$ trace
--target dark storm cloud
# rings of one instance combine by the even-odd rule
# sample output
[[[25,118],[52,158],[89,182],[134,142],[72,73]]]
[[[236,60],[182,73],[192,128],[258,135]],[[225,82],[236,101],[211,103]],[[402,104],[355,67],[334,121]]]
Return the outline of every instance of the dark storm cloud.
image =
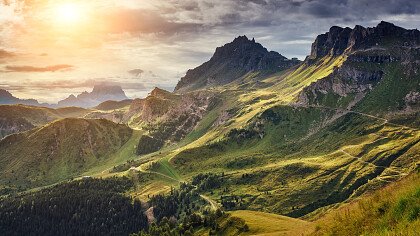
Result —
[[[360,19],[377,20],[378,16],[407,14],[411,15],[420,13],[420,5],[417,0],[238,0],[216,0],[212,1],[202,0],[172,0],[166,8],[166,13],[173,12],[175,17],[183,11],[194,11],[198,12],[192,20],[199,20],[203,19],[203,24],[233,24],[231,23],[253,24],[254,21],[260,21],[264,19],[269,22],[276,21],[280,24],[283,19],[294,20],[337,18],[356,20]]]
[[[5,66],[3,71],[1,71],[7,73],[10,72],[50,72],[65,71],[70,70],[74,68],[72,65],[53,65],[51,66],[42,67],[26,66]]]

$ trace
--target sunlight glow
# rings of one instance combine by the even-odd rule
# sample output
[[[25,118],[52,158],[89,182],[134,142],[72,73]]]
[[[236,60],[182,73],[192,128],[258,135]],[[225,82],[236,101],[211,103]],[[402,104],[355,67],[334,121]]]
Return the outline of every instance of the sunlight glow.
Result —
[[[84,17],[84,11],[80,4],[73,3],[69,2],[70,3],[63,3],[56,6],[55,11],[55,17],[58,22],[62,24],[74,24],[79,23],[81,22],[83,17]]]

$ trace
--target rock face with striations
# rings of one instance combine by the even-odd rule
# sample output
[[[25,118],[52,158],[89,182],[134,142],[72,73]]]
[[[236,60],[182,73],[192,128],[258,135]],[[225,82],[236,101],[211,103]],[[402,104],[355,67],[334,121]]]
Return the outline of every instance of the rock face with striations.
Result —
[[[318,59],[328,55],[333,56],[342,55],[345,51],[350,52],[361,49],[365,49],[377,46],[380,47],[390,43],[396,45],[404,46],[408,47],[418,45],[420,41],[420,32],[416,29],[408,30],[394,25],[394,24],[382,21],[376,27],[368,28],[358,25],[353,29],[347,27],[343,28],[336,26],[331,27],[328,33],[319,35],[312,45],[312,49],[309,58],[311,60]]]
[[[185,92],[207,87],[227,84],[246,75],[247,73],[256,71],[265,72],[274,72],[283,70],[292,67],[300,62],[297,60],[290,60],[278,53],[273,51],[269,51],[260,44],[256,43],[254,39],[250,40],[245,36],[239,36],[234,41],[216,49],[216,50],[213,56],[209,61],[194,69],[188,71],[186,75],[180,80],[175,89],[175,92]]]
[[[334,26],[326,33],[318,36],[312,46],[312,52],[305,62],[309,64],[316,63],[326,56],[334,57],[345,54],[346,60],[341,67],[334,69],[333,73],[315,82],[303,89],[299,96],[298,103],[306,105],[337,106],[350,109],[360,103],[371,92],[380,86],[378,92],[371,94],[366,106],[375,107],[385,107],[389,111],[396,111],[400,109],[411,109],[418,106],[417,92],[419,86],[418,82],[420,55],[420,31],[413,29],[405,29],[386,22],[381,22],[376,27],[368,28],[357,26],[353,29]],[[392,89],[393,85],[398,87],[398,92]]]

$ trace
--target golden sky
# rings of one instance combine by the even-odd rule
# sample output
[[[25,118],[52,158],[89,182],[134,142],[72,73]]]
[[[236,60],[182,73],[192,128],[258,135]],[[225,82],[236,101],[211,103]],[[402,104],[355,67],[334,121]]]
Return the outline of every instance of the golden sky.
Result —
[[[368,26],[376,25],[380,20],[387,20],[408,28],[419,28],[419,7],[414,0],[387,1],[385,6],[381,0],[350,0],[344,1],[324,0],[150,0],[0,0],[0,88],[9,90],[15,96],[22,98],[34,98],[44,102],[55,102],[66,97],[70,94],[77,94],[86,90],[90,91],[95,83],[103,82],[120,84],[130,97],[144,97],[155,85],[171,91],[188,69],[194,68],[210,58],[215,48],[231,41],[238,35],[246,35],[257,40],[270,50],[274,50],[288,57],[298,57],[303,60],[309,52],[311,43],[317,35],[326,31],[333,25],[350,26],[357,24]]]

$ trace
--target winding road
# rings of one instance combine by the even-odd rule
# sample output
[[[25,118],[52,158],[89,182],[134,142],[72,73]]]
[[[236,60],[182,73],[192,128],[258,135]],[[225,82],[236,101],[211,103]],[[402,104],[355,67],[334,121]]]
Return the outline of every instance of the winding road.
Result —
[[[151,174],[155,174],[166,178],[170,179],[179,183],[180,183],[184,182],[180,180],[161,173],[160,172],[145,170],[141,167],[143,166],[141,165],[135,169],[139,171],[139,172]],[[219,209],[217,202],[216,202],[207,196],[202,194],[198,195],[209,204],[213,210],[215,210]],[[196,190],[197,188],[197,186],[193,185],[192,185]]]

